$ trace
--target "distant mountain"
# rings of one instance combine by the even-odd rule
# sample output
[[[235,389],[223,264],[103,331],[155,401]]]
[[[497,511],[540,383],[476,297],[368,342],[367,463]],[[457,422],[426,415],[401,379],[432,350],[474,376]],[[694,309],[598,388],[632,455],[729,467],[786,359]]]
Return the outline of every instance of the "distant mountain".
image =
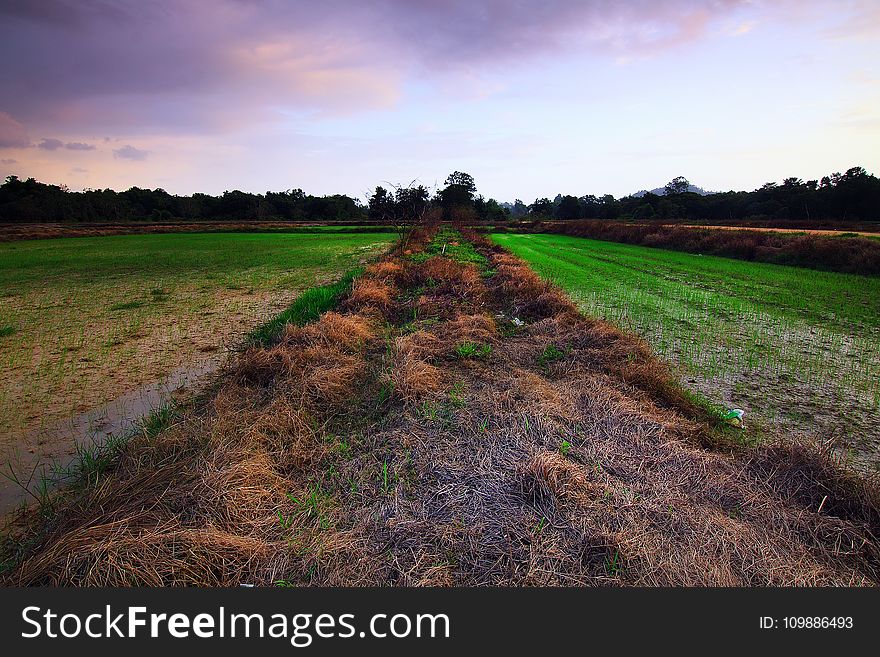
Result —
[[[661,196],[665,195],[665,187],[661,187],[650,190],[641,190],[630,195],[633,197],[640,198],[644,196],[645,194],[650,193]],[[686,191],[696,193],[702,196],[708,195],[713,193],[691,184]]]

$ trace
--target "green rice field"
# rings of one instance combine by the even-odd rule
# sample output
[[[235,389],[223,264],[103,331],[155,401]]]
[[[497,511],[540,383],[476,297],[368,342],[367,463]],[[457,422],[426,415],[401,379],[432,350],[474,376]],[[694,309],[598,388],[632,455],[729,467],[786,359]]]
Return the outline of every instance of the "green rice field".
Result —
[[[564,288],[584,313],[606,319],[645,338],[655,350],[674,364],[684,383],[719,405],[744,408],[747,425],[767,433],[799,437],[838,447],[842,455],[858,466],[876,470],[880,462],[880,279],[706,256],[557,235],[537,234],[494,234],[493,239],[530,263],[539,274]]]
[[[228,348],[239,345],[248,333],[287,306],[304,289],[336,278],[384,250],[395,237],[394,233],[316,229],[282,233],[176,233],[47,239],[0,243],[0,449],[15,444],[40,451],[39,432],[61,419],[87,410],[166,375],[174,369],[219,360]]]

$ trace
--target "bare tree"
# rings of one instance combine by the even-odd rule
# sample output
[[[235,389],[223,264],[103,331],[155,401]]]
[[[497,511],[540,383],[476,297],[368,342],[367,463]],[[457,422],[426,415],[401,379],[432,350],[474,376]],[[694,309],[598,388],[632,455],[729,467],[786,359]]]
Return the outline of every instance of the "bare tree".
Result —
[[[415,179],[406,185],[384,182],[394,190],[393,203],[384,205],[384,209],[386,220],[390,221],[403,242],[408,241],[409,235],[414,227],[425,222],[426,218],[431,207],[430,196],[430,190]]]

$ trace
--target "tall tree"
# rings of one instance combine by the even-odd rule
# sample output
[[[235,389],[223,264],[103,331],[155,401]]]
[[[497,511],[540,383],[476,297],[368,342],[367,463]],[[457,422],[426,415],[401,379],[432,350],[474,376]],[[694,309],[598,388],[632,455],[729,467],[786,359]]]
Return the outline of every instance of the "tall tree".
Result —
[[[664,192],[666,196],[679,194],[687,192],[690,187],[690,182],[683,176],[678,176],[664,186]]]
[[[556,215],[559,220],[574,220],[581,217],[581,207],[577,197],[569,195],[561,196],[561,198],[556,208]]]
[[[393,221],[395,212],[395,200],[388,190],[381,186],[377,186],[374,192],[368,202],[368,215],[371,220],[381,222]]]
[[[529,207],[529,214],[547,218],[554,216],[553,213],[554,208],[553,203],[549,198],[538,198]]]
[[[528,213],[528,206],[520,199],[516,199],[511,210],[511,215],[516,218],[520,217]]]
[[[445,181],[445,187],[440,191],[438,195],[441,205],[448,210],[458,206],[465,206],[469,207],[473,206],[476,191],[476,187],[474,179],[471,175],[463,172],[455,171],[448,176]]]

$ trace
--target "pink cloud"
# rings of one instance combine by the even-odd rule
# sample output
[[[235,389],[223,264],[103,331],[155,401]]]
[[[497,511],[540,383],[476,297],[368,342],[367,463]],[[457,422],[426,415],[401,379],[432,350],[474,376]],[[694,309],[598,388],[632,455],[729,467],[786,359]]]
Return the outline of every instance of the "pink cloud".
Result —
[[[24,126],[5,112],[0,112],[0,148],[24,148],[30,145],[30,139]]]
[[[833,28],[828,32],[835,37],[876,38],[880,33],[880,5],[874,0],[862,0],[855,2],[852,13],[839,25]]]
[[[294,3],[278,0],[215,0],[161,0],[149,3],[131,0],[108,3],[80,3],[46,0],[40,3],[18,2],[0,4],[0,39],[7,51],[21,54],[16,65],[0,69],[0,83],[14,115],[28,117],[28,124],[84,130],[101,128],[131,134],[130,130],[174,132],[213,131],[271,119],[277,109],[329,113],[388,107],[398,100],[404,80],[438,71],[457,73],[512,64],[561,50],[590,52],[593,56],[630,57],[654,53],[702,38],[713,20],[728,16],[748,4],[743,0],[674,0],[509,2],[505,0],[387,0],[368,3],[328,0],[318,3]]]
[[[113,149],[113,154],[114,158],[121,159],[139,161],[146,160],[150,153],[149,151],[139,149],[129,145],[125,145],[118,149]]]

